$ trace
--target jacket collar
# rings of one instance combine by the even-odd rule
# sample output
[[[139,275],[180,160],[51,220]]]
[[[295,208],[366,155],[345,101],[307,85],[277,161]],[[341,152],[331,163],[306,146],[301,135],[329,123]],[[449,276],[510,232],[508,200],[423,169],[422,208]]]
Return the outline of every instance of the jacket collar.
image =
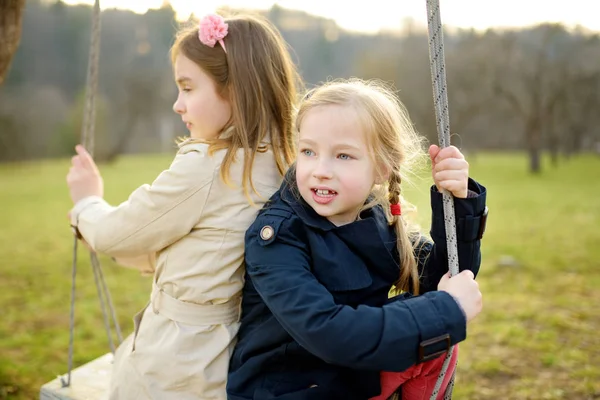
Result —
[[[298,190],[295,179],[295,168],[291,167],[288,171],[285,176],[280,189],[281,200],[294,210],[297,216],[302,220],[305,225],[324,231],[329,231],[336,228],[336,225],[331,222],[327,219],[317,214],[312,207],[307,204],[301,196]]]

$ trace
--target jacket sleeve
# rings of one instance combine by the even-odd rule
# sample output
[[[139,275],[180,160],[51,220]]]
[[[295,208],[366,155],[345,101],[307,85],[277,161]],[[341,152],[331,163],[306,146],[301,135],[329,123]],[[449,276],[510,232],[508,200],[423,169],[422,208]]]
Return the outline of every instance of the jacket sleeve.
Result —
[[[458,253],[459,271],[470,270],[477,276],[481,262],[481,257],[479,232],[486,204],[486,188],[470,178],[468,188],[470,192],[470,196],[464,199],[454,198],[454,202]],[[448,272],[448,256],[445,225],[444,219],[442,194],[432,185],[431,192],[432,220],[430,233],[433,243],[425,238],[421,238],[416,252],[420,270],[421,282],[420,294],[435,290],[442,276]]]
[[[330,363],[360,369],[402,371],[419,362],[419,347],[422,342],[448,334],[448,343],[454,344],[466,338],[466,320],[458,304],[448,293],[439,291],[401,301],[392,302],[381,307],[373,307],[361,305],[356,308],[335,303],[332,295],[316,278],[311,271],[311,262],[306,242],[294,227],[300,223],[262,220],[260,216],[248,231],[246,238],[246,266],[249,277],[264,302],[281,325],[299,344],[316,356]],[[261,227],[269,223],[276,233],[266,241],[261,238]],[[424,347],[425,352],[440,351],[440,342],[431,347]],[[441,351],[447,348],[444,342]]]
[[[115,207],[108,204],[104,199],[97,197],[88,197],[77,203],[71,212],[71,224],[77,228],[83,237],[94,250],[118,258],[130,258],[154,253],[183,237],[195,226],[200,218],[214,178],[218,176],[218,169],[213,160],[207,153],[207,144],[188,144],[180,149],[169,169],[162,172],[151,185],[144,185],[135,190],[126,201]]]
[[[123,267],[139,270],[142,276],[147,276],[151,275],[155,272],[156,264],[156,259],[157,253],[149,253],[147,254],[143,254],[139,256],[127,257],[123,257],[115,258],[114,261],[119,265]]]

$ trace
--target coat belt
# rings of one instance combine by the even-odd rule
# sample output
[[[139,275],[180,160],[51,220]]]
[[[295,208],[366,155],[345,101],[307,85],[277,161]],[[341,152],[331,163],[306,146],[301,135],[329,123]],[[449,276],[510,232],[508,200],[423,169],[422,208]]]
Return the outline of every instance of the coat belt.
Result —
[[[182,301],[173,297],[166,293],[154,283],[150,301],[152,309],[155,314],[160,314],[174,321],[190,325],[211,325],[230,324],[239,321],[241,310],[241,295],[236,296],[227,302],[222,304],[199,304]]]

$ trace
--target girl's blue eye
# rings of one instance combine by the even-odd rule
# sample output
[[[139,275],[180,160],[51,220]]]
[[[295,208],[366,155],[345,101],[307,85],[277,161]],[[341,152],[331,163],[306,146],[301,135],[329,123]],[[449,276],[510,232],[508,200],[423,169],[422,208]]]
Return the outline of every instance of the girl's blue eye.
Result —
[[[346,154],[341,154],[337,157],[343,160],[350,160],[352,157]]]
[[[314,155],[314,152],[312,150],[308,149],[304,149],[300,151],[302,152],[301,153],[306,156],[310,156]]]

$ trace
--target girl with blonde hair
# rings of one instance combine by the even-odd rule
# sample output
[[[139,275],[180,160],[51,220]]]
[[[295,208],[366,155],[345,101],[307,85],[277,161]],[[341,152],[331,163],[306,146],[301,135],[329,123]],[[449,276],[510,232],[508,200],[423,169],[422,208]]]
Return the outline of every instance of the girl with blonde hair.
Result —
[[[406,111],[393,93],[380,84],[355,80],[328,83],[309,92],[301,104],[296,122],[299,138],[297,162],[278,191],[261,211],[246,234],[246,282],[244,287],[240,336],[231,361],[228,388],[229,400],[251,399],[312,400],[388,398],[401,385],[405,399],[420,399],[431,394],[446,352],[451,346],[465,339],[467,323],[482,310],[481,294],[474,278],[480,266],[480,242],[484,217],[486,189],[468,176],[468,164],[457,148],[429,147],[434,184],[431,189],[432,219],[431,240],[420,233],[407,217],[410,205],[401,195],[402,184],[414,163],[425,156],[421,149],[422,140],[413,129]],[[449,278],[442,206],[442,188],[453,193],[455,199],[460,275]],[[388,300],[388,294],[393,284],[400,294]]]

